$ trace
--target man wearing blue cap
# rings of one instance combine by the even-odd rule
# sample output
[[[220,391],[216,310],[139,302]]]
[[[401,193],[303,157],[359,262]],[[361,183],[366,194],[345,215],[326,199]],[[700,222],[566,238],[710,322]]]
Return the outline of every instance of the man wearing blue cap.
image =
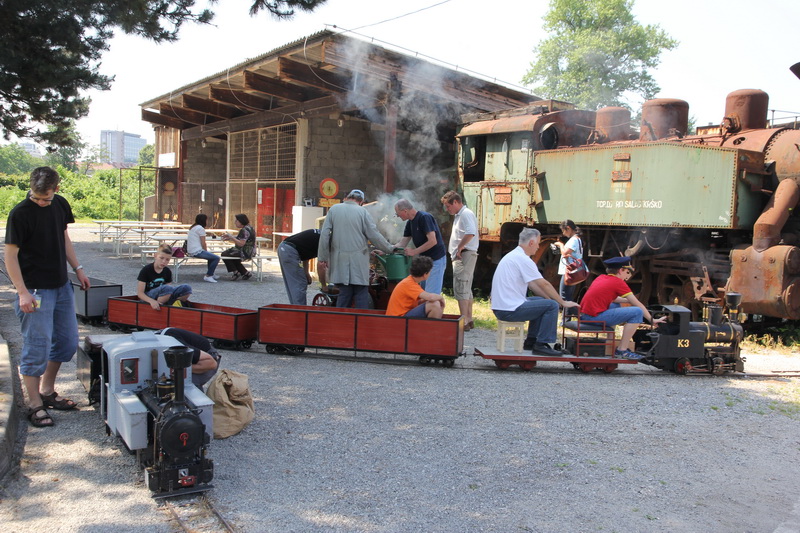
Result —
[[[492,311],[499,320],[511,322],[529,321],[528,334],[524,344],[525,349],[530,349],[534,355],[559,356],[564,355],[550,346],[556,339],[556,330],[559,306],[566,308],[578,308],[578,303],[563,300],[553,286],[542,277],[536,265],[531,258],[539,248],[540,232],[533,228],[524,228],[520,234],[517,247],[502,258],[497,266],[492,282],[491,301]],[[528,290],[532,291],[536,296],[527,297]]]
[[[635,296],[626,282],[633,276],[634,269],[631,263],[631,257],[615,257],[604,261],[607,274],[599,276],[593,281],[581,302],[581,320],[603,321],[608,328],[624,323],[622,336],[615,352],[615,356],[639,360],[642,356],[630,350],[631,339],[638,326],[645,319],[653,324],[665,321],[666,316],[654,321],[648,310]],[[631,307],[621,307],[620,303],[629,303]]]
[[[329,210],[320,234],[318,253],[318,264],[321,269],[328,269],[329,281],[335,284],[339,290],[336,307],[350,307],[352,301],[356,308],[365,309],[369,307],[369,269],[370,255],[368,241],[386,253],[392,252],[392,245],[380,234],[372,217],[362,206],[365,197],[363,191],[353,188],[342,203],[332,206]]]

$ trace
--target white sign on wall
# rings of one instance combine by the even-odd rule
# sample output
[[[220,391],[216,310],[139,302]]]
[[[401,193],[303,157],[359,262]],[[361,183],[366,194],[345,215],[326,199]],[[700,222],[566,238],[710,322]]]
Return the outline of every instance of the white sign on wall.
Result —
[[[159,154],[158,159],[158,167],[175,167],[176,156],[175,152],[167,153]]]

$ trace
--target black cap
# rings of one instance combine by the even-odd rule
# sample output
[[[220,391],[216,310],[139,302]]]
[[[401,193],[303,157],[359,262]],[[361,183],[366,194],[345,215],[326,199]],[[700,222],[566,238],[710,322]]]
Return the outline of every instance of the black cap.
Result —
[[[631,262],[631,257],[624,256],[622,257],[617,257],[605,260],[604,263],[607,267],[614,268],[633,268]]]

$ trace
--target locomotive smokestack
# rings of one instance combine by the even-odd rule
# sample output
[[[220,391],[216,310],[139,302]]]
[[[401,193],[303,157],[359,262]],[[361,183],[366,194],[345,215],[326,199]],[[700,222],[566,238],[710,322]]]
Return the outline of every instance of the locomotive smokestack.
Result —
[[[174,346],[165,349],[164,354],[165,361],[168,367],[173,371],[175,387],[174,403],[185,403],[184,384],[184,370],[190,366],[192,362],[193,351],[184,346]]]
[[[791,72],[800,79],[800,62],[798,62],[790,67]]]

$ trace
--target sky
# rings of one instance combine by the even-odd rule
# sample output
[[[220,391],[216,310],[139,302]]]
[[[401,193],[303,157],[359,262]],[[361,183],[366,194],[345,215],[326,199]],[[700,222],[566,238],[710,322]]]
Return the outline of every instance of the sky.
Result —
[[[300,13],[290,20],[276,20],[267,13],[249,17],[250,0],[220,0],[210,8],[217,13],[212,25],[184,25],[178,42],[157,45],[140,37],[117,34],[103,58],[100,72],[116,76],[110,92],[91,91],[91,114],[77,123],[84,142],[97,146],[102,129],[124,130],[154,140],[153,128],[142,120],[139,104],[323,29],[356,30],[355,37],[380,40],[377,44],[427,58],[517,86],[535,58],[534,47],[547,36],[542,29],[542,19],[548,8],[549,0],[408,0],[401,2],[382,0],[331,0],[310,14]],[[800,60],[796,23],[800,18],[800,1],[787,0],[674,0],[667,3],[654,0],[637,0],[632,11],[641,25],[657,24],[679,43],[674,50],[662,53],[660,66],[651,72],[662,90],[656,97],[686,99],[697,125],[718,124],[723,117],[726,94],[735,90],[749,88],[761,89],[770,94],[769,108],[800,115],[800,81],[788,69]],[[198,8],[205,6],[205,0],[196,0]]]

